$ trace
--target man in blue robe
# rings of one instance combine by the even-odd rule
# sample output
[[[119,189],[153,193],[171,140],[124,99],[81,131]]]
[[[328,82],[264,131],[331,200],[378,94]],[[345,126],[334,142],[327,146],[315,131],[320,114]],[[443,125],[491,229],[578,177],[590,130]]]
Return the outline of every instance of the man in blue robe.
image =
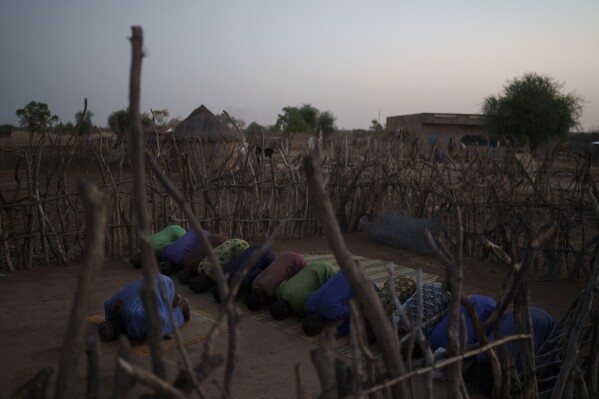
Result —
[[[132,282],[104,302],[105,316],[105,321],[99,325],[99,333],[102,341],[109,341],[117,338],[120,333],[126,334],[131,341],[137,342],[145,340],[148,330],[146,311],[141,298],[141,291],[144,281],[143,277]],[[167,312],[172,311],[178,328],[189,320],[190,312],[189,301],[175,294],[174,283],[168,276],[158,275],[156,288],[153,293],[156,297],[159,317],[162,325],[162,336],[167,335],[173,332],[175,328]],[[160,292],[161,284],[165,290],[166,302],[162,300],[162,295],[155,295]]]
[[[355,297],[355,293],[342,271],[338,271],[335,275],[328,280],[318,289],[309,296],[304,305],[304,311],[309,316],[302,320],[302,326],[306,334],[310,336],[317,335],[323,329],[325,320],[335,321],[336,320],[343,320],[343,323],[338,326],[337,335],[342,336],[347,335],[349,331],[349,322],[350,316],[349,301]]]
[[[532,332],[535,354],[551,334],[556,325],[555,319],[549,314],[545,310],[533,307],[529,307],[532,324]],[[490,395],[492,394],[493,376],[491,370],[489,358],[486,352],[476,356],[476,379],[483,393]],[[510,310],[501,317],[499,325],[502,337],[513,336],[516,332],[515,327],[515,319],[513,310]],[[518,352],[518,342],[512,341],[505,344],[507,350],[508,356],[516,356]],[[519,359],[516,359],[516,367],[519,372],[522,368]],[[492,332],[488,337],[489,343],[496,338]],[[502,351],[497,351],[498,355],[502,356]]]
[[[441,320],[428,337],[429,344],[433,352],[440,348],[447,348],[448,336],[449,314],[446,314]],[[496,306],[496,301],[489,297],[481,295],[472,295],[467,298],[472,304],[480,322],[485,322],[493,312]],[[477,341],[472,320],[471,320],[465,307],[461,305],[460,314],[464,316],[466,327],[466,344],[469,345],[476,343]],[[462,324],[460,320],[458,323],[460,334],[459,342],[462,342],[461,338],[464,333],[461,328]],[[490,331],[485,331],[486,336]]]

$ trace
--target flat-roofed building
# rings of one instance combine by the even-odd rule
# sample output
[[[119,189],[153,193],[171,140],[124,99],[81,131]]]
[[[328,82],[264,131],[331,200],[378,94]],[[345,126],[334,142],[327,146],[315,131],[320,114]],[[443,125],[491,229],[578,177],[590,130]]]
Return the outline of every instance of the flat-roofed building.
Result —
[[[436,144],[437,148],[448,149],[454,148],[466,137],[470,138],[480,136],[479,144],[483,142],[490,143],[488,136],[484,129],[484,116],[479,114],[426,113],[404,115],[386,117],[386,130],[390,132],[406,132],[420,138],[423,142],[431,145]],[[486,140],[481,140],[483,136]]]

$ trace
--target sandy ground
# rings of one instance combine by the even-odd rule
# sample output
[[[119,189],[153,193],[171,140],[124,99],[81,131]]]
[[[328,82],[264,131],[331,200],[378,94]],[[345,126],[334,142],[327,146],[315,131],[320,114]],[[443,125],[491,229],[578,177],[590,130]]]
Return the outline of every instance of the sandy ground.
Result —
[[[32,271],[20,271],[0,278],[0,302],[2,310],[0,321],[0,398],[8,397],[22,383],[33,376],[42,367],[57,367],[64,333],[73,298],[80,266],[73,264],[67,266],[39,267]],[[299,363],[302,386],[306,397],[316,397],[319,391],[319,383],[310,359],[310,352],[316,345],[249,318],[241,320],[240,348],[232,390],[234,398],[268,398],[295,397],[296,387],[295,367]],[[386,260],[442,276],[444,270],[434,258],[378,244],[368,240],[361,232],[346,235],[346,241],[353,254]],[[583,285],[562,281],[530,281],[532,305],[544,308],[557,319],[561,318]],[[90,314],[100,312],[103,300],[138,276],[140,272],[118,258],[107,261],[91,293]],[[464,289],[467,294],[481,293],[497,297],[505,270],[502,266],[492,262],[469,260],[464,261]],[[117,347],[117,343],[101,343],[100,348],[102,379],[102,397],[110,397]],[[274,245],[274,251],[292,250],[298,252],[322,251],[328,249],[326,240],[318,238],[280,241]],[[205,387],[209,397],[219,396],[223,372],[220,368]],[[193,306],[214,313],[215,305],[201,296],[192,294],[189,298]],[[85,360],[82,356],[77,384],[77,397],[84,397],[85,375]],[[187,346],[191,360],[199,359],[202,352],[202,343]],[[171,366],[180,363],[178,354],[175,350],[166,353],[165,357]],[[227,335],[220,335],[216,341],[216,351],[224,354]],[[135,363],[150,370],[150,360],[134,357]],[[88,322],[89,334],[95,334],[95,327]],[[56,372],[52,378],[49,393],[53,391]],[[133,392],[141,393],[144,389],[138,388]]]

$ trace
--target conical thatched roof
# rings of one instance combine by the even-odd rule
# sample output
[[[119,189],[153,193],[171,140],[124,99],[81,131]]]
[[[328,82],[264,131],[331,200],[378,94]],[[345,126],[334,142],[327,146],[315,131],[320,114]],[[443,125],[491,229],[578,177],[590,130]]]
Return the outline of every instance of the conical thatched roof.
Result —
[[[201,138],[211,140],[223,140],[228,141],[240,139],[239,135],[230,129],[223,123],[209,110],[203,105],[196,109],[183,121],[177,126],[172,135],[177,139],[194,138]]]

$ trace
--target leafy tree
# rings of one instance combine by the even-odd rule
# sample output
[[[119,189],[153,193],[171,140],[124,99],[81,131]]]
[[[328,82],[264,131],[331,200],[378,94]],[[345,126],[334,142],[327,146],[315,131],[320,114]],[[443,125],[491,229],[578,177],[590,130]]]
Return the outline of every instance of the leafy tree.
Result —
[[[283,107],[283,114],[278,114],[276,125],[279,130],[288,133],[312,133],[312,128],[304,119],[298,108],[299,107]]]
[[[316,130],[319,124],[320,111],[316,108],[310,104],[304,104],[298,108],[299,112],[306,123],[314,129],[312,130]]]
[[[64,132],[69,134],[73,132],[75,127],[75,125],[71,122],[69,122],[64,125],[61,125],[61,126],[64,130]]]
[[[225,114],[225,110],[218,115],[217,116],[220,121],[224,124],[231,129],[235,129],[233,122],[237,125],[241,130],[245,127],[245,123],[246,122],[241,119],[236,118],[230,114],[229,115],[231,119]],[[233,121],[232,123],[231,118]]]
[[[150,109],[151,113],[153,117],[153,121],[154,123],[157,128],[163,128],[167,126],[168,126],[168,119],[170,115],[168,109],[162,109],[154,110]]]
[[[167,127],[174,129],[181,123],[181,117],[173,117],[175,118],[171,118],[167,124]]]
[[[375,119],[373,119],[369,128],[370,131],[375,132],[382,132],[384,129],[382,125]]]
[[[318,127],[322,131],[324,135],[332,134],[336,129],[335,123],[336,117],[329,111],[321,112],[318,121]]]
[[[14,128],[13,127],[13,126],[9,124],[5,124],[0,126],[0,137],[10,137]]]
[[[115,111],[109,115],[108,120],[108,124],[113,133],[116,134],[119,139],[120,140],[124,138],[130,134],[131,127],[130,124],[130,117],[128,109],[121,109],[123,110]]]
[[[279,114],[277,119],[276,126],[278,129],[287,133],[318,133],[321,129],[325,135],[331,133],[336,129],[335,124],[335,116],[329,111],[321,112],[316,108],[309,104],[304,104],[300,107],[287,107],[283,108],[283,114]]]
[[[43,132],[46,128],[50,127],[59,120],[57,116],[52,114],[47,104],[40,102],[32,101],[23,108],[16,110],[16,114],[19,118],[21,126],[27,126],[30,133],[39,132]]]
[[[263,133],[261,132],[266,132],[266,128],[263,126],[255,122],[252,122],[245,130],[246,135],[251,136],[259,136]]]
[[[527,73],[523,77],[514,79],[504,86],[504,93],[500,95],[487,97],[483,103],[483,113],[486,117],[487,130],[492,135],[510,140],[514,139],[520,142],[530,144],[532,148],[551,140],[567,136],[570,130],[577,125],[583,109],[581,97],[574,93],[562,93],[563,85],[551,78],[534,73]]]
[[[82,120],[83,111],[78,111],[75,115],[75,121],[80,124],[79,135],[87,135],[91,134],[93,128],[92,119],[94,114],[88,110]]]
[[[115,111],[109,115],[108,120],[108,124],[112,132],[116,134],[119,140],[122,140],[130,134],[131,128],[130,117],[128,109],[123,109],[121,110]],[[153,123],[151,116],[147,113],[143,113],[141,116],[142,122],[142,126],[146,131],[152,127]]]

